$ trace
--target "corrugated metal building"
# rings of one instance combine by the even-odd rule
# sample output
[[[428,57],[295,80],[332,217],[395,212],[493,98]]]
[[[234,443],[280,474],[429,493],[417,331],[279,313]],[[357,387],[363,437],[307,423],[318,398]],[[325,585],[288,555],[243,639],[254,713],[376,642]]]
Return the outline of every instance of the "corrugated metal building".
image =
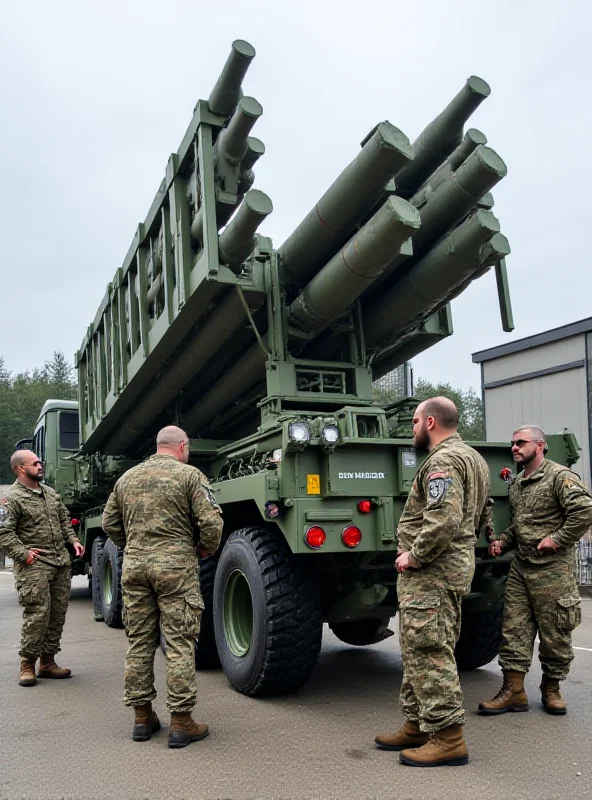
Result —
[[[481,382],[484,407],[486,440],[504,442],[519,425],[527,423],[539,424],[547,433],[559,433],[566,427],[575,434],[582,449],[580,459],[573,468],[591,485],[590,431],[592,416],[592,317],[580,321],[473,354],[472,359],[481,366]]]
[[[572,467],[590,486],[592,474],[590,442],[592,438],[592,317],[473,354],[473,362],[480,363],[486,439],[490,441],[508,441],[513,431],[523,424],[530,423],[539,425],[548,433],[559,433],[566,427],[575,434],[582,449],[579,461]],[[592,539],[589,533],[579,544],[578,578],[581,584],[592,585]]]

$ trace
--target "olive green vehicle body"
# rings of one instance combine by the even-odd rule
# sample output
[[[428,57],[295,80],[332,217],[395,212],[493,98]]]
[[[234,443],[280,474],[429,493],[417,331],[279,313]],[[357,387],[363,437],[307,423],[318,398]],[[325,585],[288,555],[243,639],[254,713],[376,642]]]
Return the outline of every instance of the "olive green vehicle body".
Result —
[[[64,448],[60,430],[77,410],[75,404],[50,401],[41,412],[33,440],[46,465],[46,481],[60,492],[77,524],[87,554],[73,562],[73,573],[89,573],[104,563],[101,510],[118,475],[154,451],[156,433],[165,424],[179,424],[191,439],[191,462],[207,474],[224,515],[224,543],[234,532],[250,529],[273,533],[312,582],[322,619],[336,626],[374,618],[387,622],[397,611],[395,558],[397,524],[419,463],[411,445],[412,397],[385,406],[374,400],[373,381],[453,333],[449,301],[489,269],[495,269],[503,328],[513,329],[504,258],[510,249],[491,210],[490,190],[505,174],[505,165],[478,130],[462,131],[468,116],[489,93],[487,84],[474,76],[412,145],[402,131],[383,121],[363,139],[361,151],[278,250],[255,230],[272,209],[271,200],[253,187],[253,165],[266,148],[248,133],[263,109],[253,98],[243,97],[240,85],[255,50],[238,40],[210,99],[199,101],[178,150],[170,156],[163,181],[75,356],[79,387],[79,439]],[[485,530],[476,537],[477,566],[473,589],[465,604],[466,613],[500,608],[509,560],[488,558]],[[508,524],[507,485],[500,473],[513,465],[508,443],[473,443],[491,467],[495,527],[499,532]],[[228,622],[233,602],[244,602],[250,591],[233,570],[221,622],[235,656],[250,648]],[[573,438],[566,434],[550,442],[558,461],[575,461]],[[306,532],[322,527],[326,538],[321,547],[312,547]],[[362,533],[358,545],[348,546],[342,534],[353,525]],[[239,690],[258,694],[260,683],[243,684],[230,678]],[[239,626],[248,630],[255,618],[236,610]],[[119,587],[110,575],[108,602]]]

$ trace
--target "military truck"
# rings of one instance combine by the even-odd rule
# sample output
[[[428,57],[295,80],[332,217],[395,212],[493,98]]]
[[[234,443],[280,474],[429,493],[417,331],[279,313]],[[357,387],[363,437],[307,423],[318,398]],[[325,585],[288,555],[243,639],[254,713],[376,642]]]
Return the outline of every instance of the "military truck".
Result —
[[[254,187],[254,166],[266,147],[250,133],[263,108],[253,97],[242,95],[242,81],[256,51],[238,39],[208,100],[199,100],[178,150],[170,156],[162,183],[76,354],[80,402],[50,401],[42,408],[31,445],[46,465],[46,482],[62,493],[87,552],[73,561],[73,574],[89,574],[95,619],[121,626],[121,553],[100,527],[102,508],[118,475],[153,452],[156,432],[166,424],[179,424],[190,434],[191,461],[208,475],[224,516],[224,535],[218,554],[200,565],[206,609],[196,650],[197,667],[221,666],[236,690],[252,696],[296,690],[310,677],[319,652],[324,621],[343,642],[364,647],[391,634],[387,624],[397,611],[396,573],[397,523],[419,462],[410,442],[413,397],[382,405],[374,399],[372,382],[453,333],[450,301],[491,268],[495,271],[504,330],[513,329],[505,260],[511,250],[492,211],[491,189],[506,175],[506,166],[478,129],[462,130],[470,115],[491,92],[486,82],[473,76],[413,143],[389,121],[381,121],[361,139],[361,149],[278,249],[256,229],[272,210],[270,197]],[[460,667],[475,668],[492,660],[498,648],[507,557],[488,559],[486,531],[476,531],[477,568],[471,592],[464,602],[462,632],[457,654]],[[508,444],[473,443],[490,464],[497,529],[508,523],[507,484],[512,463]],[[569,459],[570,438],[552,441],[558,460]]]

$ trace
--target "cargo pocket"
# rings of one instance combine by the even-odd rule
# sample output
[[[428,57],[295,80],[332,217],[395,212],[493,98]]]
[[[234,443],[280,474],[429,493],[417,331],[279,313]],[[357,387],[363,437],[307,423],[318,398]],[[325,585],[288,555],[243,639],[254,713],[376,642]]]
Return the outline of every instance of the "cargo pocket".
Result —
[[[402,635],[411,647],[420,649],[436,647],[442,644],[442,636],[440,622],[440,597],[437,593],[406,601],[401,604],[402,620]]]
[[[572,596],[568,597],[557,599],[557,624],[559,629],[570,631],[574,630],[581,622],[581,601],[579,596]]]
[[[199,595],[185,597],[185,602],[183,630],[185,635],[198,637],[199,633],[201,617],[202,611],[205,607],[202,599]]]
[[[20,605],[24,606],[37,605],[41,605],[43,601],[43,597],[39,587],[37,586],[24,585],[18,589],[18,598]]]

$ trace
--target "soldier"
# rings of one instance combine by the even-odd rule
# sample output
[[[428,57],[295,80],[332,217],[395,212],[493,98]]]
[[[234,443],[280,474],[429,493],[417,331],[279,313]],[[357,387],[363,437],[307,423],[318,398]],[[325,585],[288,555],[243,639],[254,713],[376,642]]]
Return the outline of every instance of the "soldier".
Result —
[[[575,576],[575,544],[592,525],[592,498],[589,490],[575,473],[563,466],[545,458],[547,447],[543,430],[539,426],[527,425],[514,432],[511,444],[514,461],[524,469],[511,481],[509,492],[511,524],[490,547],[490,555],[496,556],[506,549],[516,548],[506,586],[502,644],[499,659],[503,674],[503,684],[495,699],[479,703],[479,714],[494,715],[528,710],[528,701],[524,688],[524,679],[531,665],[535,638],[538,632],[540,641],[539,654],[542,670],[541,694],[544,709],[551,715],[563,715],[568,710],[559,690],[559,682],[567,677],[570,663],[574,658],[571,642],[571,632],[581,622],[581,604]]]
[[[405,723],[395,734],[377,736],[375,740],[378,748],[400,751],[400,763],[413,766],[465,765],[468,761],[468,752],[462,730],[465,720],[460,683],[454,653],[461,627],[461,599],[468,593],[474,573],[476,534],[490,520],[490,478],[487,464],[477,452],[463,442],[457,433],[458,412],[453,402],[442,396],[422,402],[416,409],[413,420],[414,448],[430,452],[418,471],[398,526],[398,555],[395,565],[399,573],[397,589],[399,603],[401,651],[404,669],[400,697]]]
[[[40,483],[43,477],[43,465],[34,452],[27,450],[18,450],[12,455],[10,465],[17,478],[6,497],[0,500],[0,545],[14,561],[14,577],[20,603],[23,607],[23,622],[20,651],[21,661],[19,685],[29,687],[36,684],[36,678],[64,679],[70,677],[72,670],[59,667],[55,661],[55,654],[60,651],[60,642],[65,620],[70,592],[70,556],[66,547],[67,542],[73,546],[76,556],[83,556],[84,548],[73,531],[67,510],[56,491]],[[35,668],[38,656],[40,660],[39,670],[36,677]]]
[[[197,696],[194,650],[204,604],[200,594],[197,553],[204,557],[214,553],[220,542],[222,527],[221,513],[205,477],[199,470],[188,465],[189,452],[187,435],[176,426],[167,426],[158,433],[156,454],[126,472],[116,483],[103,513],[103,528],[116,545],[125,546],[122,577],[123,612],[128,641],[125,669],[125,703],[135,710],[133,741],[147,741],[161,726],[152,706],[156,693],[154,686],[154,656],[159,640],[159,621],[166,644],[166,677],[167,707],[171,715],[168,743],[169,748],[183,747],[208,736],[208,726],[194,721],[191,715]]]

